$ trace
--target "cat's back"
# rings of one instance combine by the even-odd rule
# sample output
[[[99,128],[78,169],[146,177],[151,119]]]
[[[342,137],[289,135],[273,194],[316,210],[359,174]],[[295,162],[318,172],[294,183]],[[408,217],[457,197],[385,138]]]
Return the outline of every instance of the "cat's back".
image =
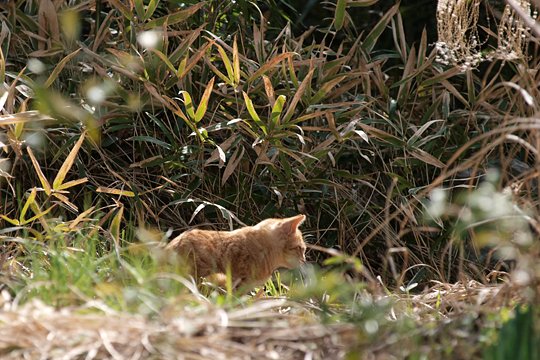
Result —
[[[197,229],[192,229],[182,233],[173,239],[167,246],[167,248],[172,249],[177,249],[188,246],[191,247],[203,246],[207,246],[214,242],[215,238],[219,237],[218,232],[217,231]]]

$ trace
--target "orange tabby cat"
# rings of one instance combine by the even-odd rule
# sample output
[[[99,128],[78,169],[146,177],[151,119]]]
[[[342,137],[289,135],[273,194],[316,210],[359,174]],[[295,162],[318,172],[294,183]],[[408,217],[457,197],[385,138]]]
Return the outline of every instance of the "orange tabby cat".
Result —
[[[179,253],[188,264],[192,275],[196,277],[207,277],[211,275],[222,277],[230,269],[234,287],[251,287],[262,284],[268,279],[277,268],[294,268],[305,262],[305,253],[306,247],[299,226],[306,219],[305,215],[298,215],[293,217],[282,219],[266,219],[255,225],[241,228],[233,231],[215,231],[194,229],[183,233],[171,241],[166,247]]]

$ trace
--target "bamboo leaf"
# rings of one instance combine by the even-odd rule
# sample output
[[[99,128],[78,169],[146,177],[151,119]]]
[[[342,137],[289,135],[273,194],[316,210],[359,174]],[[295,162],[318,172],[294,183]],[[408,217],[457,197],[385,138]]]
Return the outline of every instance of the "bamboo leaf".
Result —
[[[458,68],[460,67],[453,67],[448,70],[440,73],[430,78],[423,81],[419,86],[421,88],[428,87],[434,84],[439,83],[456,75],[461,73],[461,69]]]
[[[178,11],[174,13],[152,20],[147,23],[144,27],[145,30],[153,29],[154,28],[161,27],[165,24],[169,25],[173,25],[181,22],[187,19],[194,14],[201,8],[205,5],[205,2],[200,2],[186,9]]]
[[[444,168],[445,164],[441,162],[441,161],[425,151],[418,148],[416,148],[409,152],[412,156],[426,163],[434,166],[438,168]]]
[[[218,145],[216,145],[216,148],[218,152],[220,161],[220,168],[222,163],[223,165],[226,161],[226,155],[222,148]]]
[[[174,65],[171,62],[165,54],[157,49],[151,48],[150,51],[151,51],[160,58],[173,73],[178,74],[179,72],[179,70],[175,69]]]
[[[58,190],[62,184],[67,174],[71,168],[78,153],[79,149],[80,149],[85,138],[86,132],[83,132],[78,140],[68,155],[68,156],[62,165],[55,178],[53,182],[53,189]]]
[[[334,21],[334,26],[337,31],[339,31],[343,26],[346,13],[347,0],[337,0],[336,8],[335,12]]]
[[[193,121],[195,120],[195,113],[193,104],[192,99],[190,95],[187,91],[183,91],[179,92],[181,93],[184,99],[184,106],[185,104],[186,111],[190,119]]]
[[[144,4],[143,0],[134,0],[134,2],[136,13],[139,19],[144,19],[145,12],[144,9]]]
[[[127,6],[123,4],[121,0],[108,0],[109,4],[113,6],[115,8],[122,13],[123,17],[129,20],[130,21],[134,21],[134,17],[132,13]]]
[[[54,190],[64,190],[77,185],[84,183],[88,181],[88,178],[85,177],[80,179],[69,181],[67,182],[62,184],[56,189]]]
[[[96,192],[101,193],[106,193],[110,194],[115,195],[130,197],[135,197],[135,193],[132,191],[117,189],[99,186],[96,190]]]
[[[197,207],[193,213],[191,218],[190,219],[188,223],[191,223],[195,217],[200,211],[206,207],[206,203],[201,203],[201,204],[197,206]]]
[[[270,122],[272,126],[272,128],[277,128],[279,125],[280,118],[286,98],[284,95],[280,95],[277,99],[272,109],[271,117]]]
[[[399,3],[390,8],[382,17],[381,20],[377,23],[366,37],[362,43],[361,47],[368,53],[372,51],[378,39],[390,21],[399,9]]]
[[[235,172],[234,171],[238,166],[243,157],[244,153],[244,147],[240,147],[235,150],[235,151],[229,160],[229,161],[223,173],[221,184],[221,186],[223,186],[231,175]]]
[[[0,219],[1,218],[6,221],[15,226],[19,226],[20,224],[19,220],[15,219],[12,219],[4,215],[0,215]]]
[[[216,42],[212,41],[206,44],[191,57],[187,63],[184,70],[178,75],[180,79],[184,77],[189,71],[197,65],[201,58],[205,57],[205,56],[207,49],[211,47],[211,46]],[[211,61],[207,63],[211,64]]]
[[[176,69],[176,74],[178,78],[182,78],[186,70],[187,60],[188,62],[188,58],[187,56],[183,58],[180,63],[177,70]]]
[[[229,137],[229,138],[219,145],[219,149],[223,151],[228,151],[230,147],[234,144],[237,139],[237,135],[233,135]],[[219,159],[220,158],[220,154],[218,149],[216,148],[211,154],[209,158],[205,161],[205,165],[207,165]]]
[[[55,67],[44,84],[44,87],[47,88],[51,86],[52,84],[57,78],[59,74],[63,69],[68,62],[75,56],[78,54],[81,49],[78,49],[64,57]]]
[[[235,37],[233,43],[233,74],[234,76],[233,80],[236,87],[240,84],[240,65],[238,49],[237,40],[235,35]]]
[[[86,219],[87,215],[88,215],[94,211],[95,207],[96,206],[92,206],[80,214],[72,221],[71,222],[68,227],[70,229],[75,229],[78,224],[83,221],[88,220]]]
[[[168,143],[150,136],[144,135],[140,135],[142,136],[134,136],[127,139],[128,140],[134,141],[147,142],[155,144],[164,148],[168,150],[172,150],[172,146]],[[186,123],[191,124],[186,118]],[[185,116],[182,112],[183,117],[181,116],[183,119]]]
[[[145,21],[151,18],[160,2],[160,0],[150,0],[146,11],[144,15],[144,19]]]
[[[271,81],[266,75],[262,75],[263,79],[265,91],[266,93],[270,104],[273,106],[275,102],[275,96],[274,89],[272,85]]]
[[[216,44],[215,44],[221,57],[226,69],[228,78],[227,82],[231,85],[234,86],[234,71],[231,63],[225,51],[220,45]]]
[[[120,243],[121,224],[123,216],[124,206],[120,204],[116,213],[112,220],[111,219],[110,232],[116,245],[116,249],[118,250]]]
[[[27,211],[30,206],[35,200],[35,199],[37,192],[37,188],[33,187],[35,188],[32,188],[31,192],[26,201],[20,213],[19,217],[19,221],[20,223],[24,223],[25,221],[25,216]]]
[[[49,195],[51,194],[51,187],[48,181],[43,173],[37,160],[34,155],[33,152],[30,147],[27,147],[27,151],[30,157],[35,170],[37,175],[46,194]]]
[[[267,128],[263,122],[261,120],[254,107],[253,103],[249,97],[247,93],[243,92],[243,96],[246,104],[247,109],[251,117],[254,121],[261,129],[265,135],[268,135]]]
[[[311,81],[315,68],[311,68],[310,70],[298,88],[292,100],[284,117],[284,122],[288,122],[291,119],[293,115],[297,105],[309,84],[311,83]]]
[[[52,196],[60,200],[64,206],[68,208],[72,211],[76,213],[78,212],[78,210],[77,206],[69,201],[68,197],[58,192],[54,192],[53,191]]]
[[[345,79],[348,77],[346,76],[339,76],[337,77],[324,83],[319,90],[312,98],[310,101],[311,104],[318,104],[336,85],[340,83]]]
[[[254,73],[249,77],[248,82],[252,82],[253,81],[273,68],[280,62],[285,59],[290,58],[294,53],[290,52],[286,52],[278,55],[273,58],[269,61],[267,62]]]
[[[427,122],[418,129],[411,137],[407,142],[408,146],[414,146],[416,143],[421,137],[426,130],[432,125],[436,123],[443,122],[445,121],[441,119],[435,119],[437,120],[432,120]]]
[[[194,121],[197,123],[201,121],[204,116],[206,112],[210,96],[212,92],[214,83],[215,77],[212,77],[212,78],[207,85],[205,90],[201,98],[201,100],[194,116]]]

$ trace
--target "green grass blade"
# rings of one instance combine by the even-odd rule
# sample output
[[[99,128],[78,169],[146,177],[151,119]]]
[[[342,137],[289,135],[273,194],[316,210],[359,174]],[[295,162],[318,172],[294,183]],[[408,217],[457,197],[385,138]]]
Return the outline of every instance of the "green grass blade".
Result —
[[[189,117],[192,121],[195,121],[195,114],[194,107],[191,96],[190,95],[187,91],[183,91],[179,92],[181,93],[184,99],[184,103],[186,110],[187,113]]]
[[[53,189],[57,189],[63,182],[68,173],[71,168],[80,149],[84,141],[87,132],[83,132],[78,140],[68,155],[66,159],[59,170],[53,182]]]
[[[44,87],[47,88],[52,85],[52,84],[58,77],[60,73],[69,61],[79,53],[81,49],[77,49],[63,58],[55,67],[44,84]]]
[[[24,224],[25,220],[26,214],[30,206],[35,200],[37,192],[37,188],[33,187],[35,188],[32,188],[31,192],[26,201],[20,213],[19,218],[19,222]]]
[[[337,0],[336,8],[335,12],[334,21],[334,26],[337,31],[341,30],[342,26],[343,28],[344,21],[346,14],[346,8],[348,0]]]
[[[215,46],[217,47],[218,51],[226,69],[228,79],[228,83],[232,86],[234,86],[235,81],[235,77],[233,68],[231,62],[228,57],[225,51],[220,45],[216,44]]]
[[[398,11],[400,3],[398,3],[388,10],[382,17],[378,23],[377,23],[366,37],[360,46],[369,54],[373,49],[376,43],[380,36],[383,32],[388,24]]]
[[[145,21],[151,18],[153,15],[160,2],[160,0],[150,0],[148,4],[147,9],[144,15],[144,19]]]
[[[249,97],[247,93],[243,92],[243,95],[246,106],[249,113],[252,119],[261,129],[265,135],[268,135],[268,131],[266,126],[261,120],[254,107],[253,103]]]
[[[184,10],[181,10],[171,14],[149,21],[144,27],[145,30],[148,30],[156,28],[161,27],[165,24],[169,25],[173,25],[184,21],[197,12],[201,8],[205,5],[205,2],[200,2]]]
[[[272,109],[271,117],[270,122],[273,129],[278,128],[279,126],[280,118],[286,98],[284,95],[280,95],[276,100]]]
[[[194,120],[196,124],[197,123],[201,121],[207,111],[209,99],[212,92],[215,79],[215,77],[212,77],[212,78],[207,85],[205,90],[201,98],[201,100],[194,116]]]

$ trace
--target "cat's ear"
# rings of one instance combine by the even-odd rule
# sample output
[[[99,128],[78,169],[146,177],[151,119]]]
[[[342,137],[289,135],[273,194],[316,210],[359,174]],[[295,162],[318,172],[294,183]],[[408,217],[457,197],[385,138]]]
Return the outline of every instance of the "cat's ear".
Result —
[[[280,226],[283,229],[289,234],[293,234],[297,231],[299,226],[305,221],[306,217],[305,215],[301,214],[296,216],[288,218],[282,220]]]

